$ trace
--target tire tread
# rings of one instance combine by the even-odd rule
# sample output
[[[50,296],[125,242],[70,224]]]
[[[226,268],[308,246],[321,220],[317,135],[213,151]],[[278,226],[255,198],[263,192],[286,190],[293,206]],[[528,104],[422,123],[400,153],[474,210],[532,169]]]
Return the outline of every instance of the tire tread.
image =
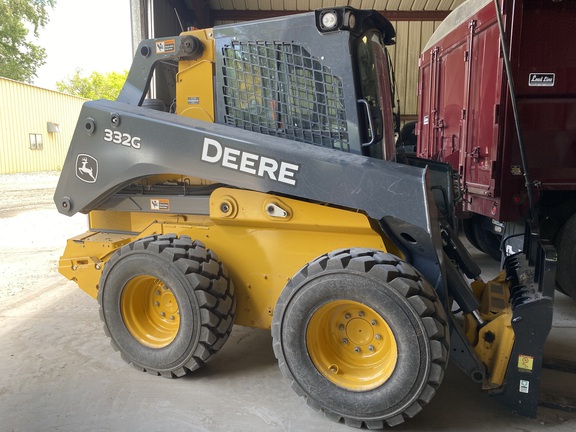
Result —
[[[416,415],[431,400],[442,381],[449,354],[449,331],[445,312],[433,289],[418,271],[391,254],[369,249],[353,248],[333,251],[318,258],[308,264],[288,282],[276,305],[275,315],[284,309],[290,297],[290,293],[305,279],[326,270],[350,270],[364,272],[386,282],[401,295],[407,299],[421,319],[430,343],[431,359],[430,370],[425,384],[414,402],[402,411],[387,418],[375,419],[361,419],[346,417],[319,406],[317,402],[306,394],[304,390],[297,384],[284,360],[283,349],[280,339],[281,330],[278,322],[274,321],[272,327],[273,349],[283,376],[288,379],[293,390],[313,408],[322,410],[327,418],[357,428],[380,429],[386,426],[395,426]]]
[[[232,330],[236,306],[236,300],[234,296],[234,287],[223,266],[217,259],[217,255],[211,251],[206,249],[202,242],[194,241],[188,236],[183,235],[179,237],[174,234],[167,234],[144,237],[124,246],[114,253],[105,266],[101,282],[107,270],[111,269],[122,257],[131,252],[140,251],[155,253],[173,263],[174,268],[181,272],[187,279],[200,308],[200,317],[201,325],[198,343],[185,363],[176,366],[170,370],[157,370],[140,365],[125,354],[114,341],[105,319],[105,312],[102,307],[102,288],[99,293],[98,300],[100,305],[99,314],[103,324],[105,334],[110,338],[113,349],[120,352],[122,359],[139,370],[169,378],[180,377],[196,370],[206,362],[224,345]]]

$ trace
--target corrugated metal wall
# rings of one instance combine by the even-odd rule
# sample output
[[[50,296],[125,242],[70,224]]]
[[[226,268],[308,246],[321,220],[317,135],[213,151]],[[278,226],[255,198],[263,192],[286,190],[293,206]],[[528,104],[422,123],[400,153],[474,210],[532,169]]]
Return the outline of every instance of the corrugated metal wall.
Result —
[[[0,77],[0,174],[23,172],[33,172],[58,170],[62,167],[84,99],[14,81]],[[36,145],[36,149],[31,148],[31,133],[35,139],[41,136],[42,146]],[[60,132],[48,132],[48,122],[59,125]]]
[[[404,120],[416,119],[417,110],[418,59],[422,50],[433,33],[442,21],[393,21],[392,23],[396,30],[396,45],[389,48],[394,68],[397,83],[398,93],[397,97],[400,101],[401,114]]]
[[[210,8],[215,9],[258,10],[312,10],[320,8],[343,6],[351,6],[360,9],[391,10],[452,10],[465,0],[284,0],[280,1],[274,0],[209,0]]]

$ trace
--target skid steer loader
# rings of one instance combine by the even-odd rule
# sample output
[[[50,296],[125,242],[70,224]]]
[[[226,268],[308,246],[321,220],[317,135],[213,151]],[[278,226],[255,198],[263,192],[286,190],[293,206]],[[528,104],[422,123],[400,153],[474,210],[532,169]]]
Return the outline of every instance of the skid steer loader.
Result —
[[[510,257],[498,279],[485,283],[451,227],[452,176],[448,165],[412,159],[406,165],[395,162],[393,92],[390,64],[386,46],[394,43],[395,29],[380,13],[343,7],[279,18],[184,32],[179,36],[142,41],[117,101],[91,101],[84,104],[55,194],[55,204],[62,214],[88,213],[91,230],[69,240],[58,270],[99,302],[105,332],[124,360],[140,370],[172,379],[196,370],[212,358],[228,339],[234,324],[271,330],[279,367],[295,391],[331,419],[356,427],[379,428],[396,425],[418,413],[432,399],[442,380],[449,359],[496,398],[519,414],[535,416],[543,345],[551,325],[556,251],[533,232],[525,256]],[[163,101],[146,101],[153,73],[173,94]]]

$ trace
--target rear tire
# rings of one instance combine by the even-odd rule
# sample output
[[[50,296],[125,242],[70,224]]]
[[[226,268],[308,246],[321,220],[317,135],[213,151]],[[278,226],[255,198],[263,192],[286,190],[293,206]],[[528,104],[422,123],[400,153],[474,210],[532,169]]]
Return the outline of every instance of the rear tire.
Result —
[[[116,252],[106,264],[100,280],[100,288],[98,298],[105,332],[111,339],[112,346],[121,353],[123,359],[140,370],[170,378],[179,377],[202,366],[221,348],[231,332],[236,307],[232,283],[215,254],[198,241],[192,241],[188,236],[163,235],[143,238],[124,246]]]
[[[314,260],[297,273],[285,287],[276,305],[272,328],[274,351],[283,375],[291,381],[291,386],[313,408],[323,411],[328,418],[355,427],[366,427],[373,429],[396,425],[415,415],[431,400],[443,378],[449,351],[449,335],[445,312],[430,285],[410,266],[392,255],[368,249],[349,249],[336,251]]]
[[[558,254],[556,282],[557,280],[557,287],[560,291],[576,300],[576,215],[572,215],[564,225],[557,237],[556,245]]]
[[[496,261],[501,261],[501,251],[500,249],[501,237],[493,232],[486,229],[482,228],[482,224],[485,217],[480,215],[475,215],[470,218],[463,219],[463,228],[465,235],[468,240],[475,248],[488,255]]]

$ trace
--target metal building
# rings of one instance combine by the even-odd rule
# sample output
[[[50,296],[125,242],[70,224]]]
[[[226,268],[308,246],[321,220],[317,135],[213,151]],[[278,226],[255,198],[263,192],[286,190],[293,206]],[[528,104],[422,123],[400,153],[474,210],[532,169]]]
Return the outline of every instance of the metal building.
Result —
[[[86,99],[37,87],[23,83],[0,77],[0,174],[59,170],[63,164],[82,105]]]

